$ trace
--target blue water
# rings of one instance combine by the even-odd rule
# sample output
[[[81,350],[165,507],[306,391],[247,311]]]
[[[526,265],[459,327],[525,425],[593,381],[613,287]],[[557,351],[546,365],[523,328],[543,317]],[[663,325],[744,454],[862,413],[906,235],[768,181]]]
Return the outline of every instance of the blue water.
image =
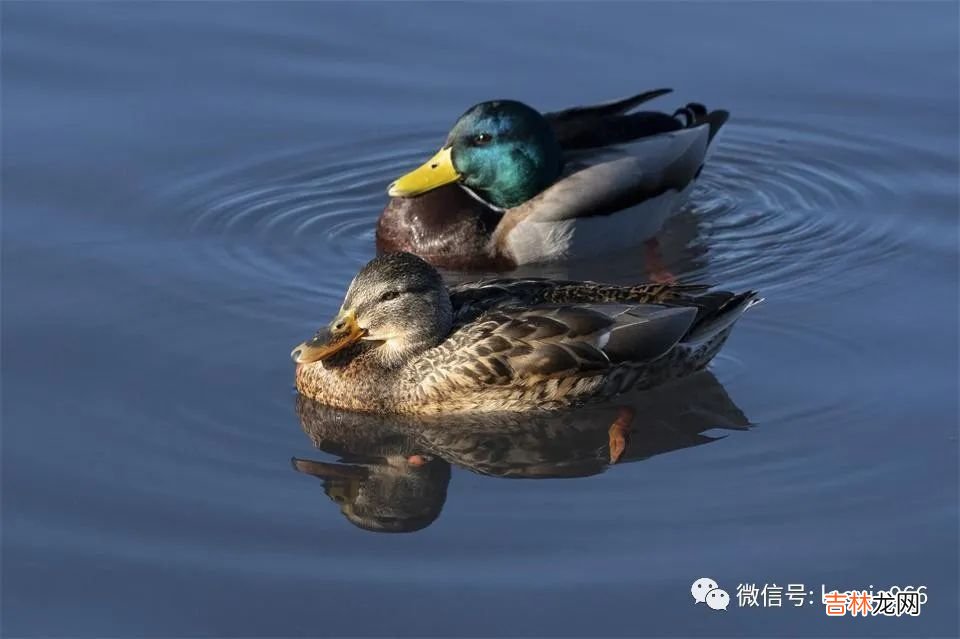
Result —
[[[955,2],[510,4],[7,2],[2,7],[2,635],[6,636],[770,636],[956,636],[958,632],[958,56],[958,8]],[[665,257],[681,278],[762,290],[767,302],[746,314],[719,358],[684,391],[633,398],[639,422],[623,462],[610,467],[604,450],[610,414],[576,413],[543,423],[423,425],[338,416],[295,402],[289,350],[332,316],[352,275],[374,254],[373,231],[389,180],[425,159],[463,109],[486,98],[513,97],[548,111],[662,86],[674,87],[662,109],[695,100],[733,113],[689,205],[663,234]],[[918,617],[829,618],[820,601],[820,585],[841,590],[926,585],[929,599]],[[534,270],[537,274],[631,282],[646,277],[634,255]],[[735,589],[746,584],[803,584],[813,603],[779,608],[739,607]],[[369,532],[345,515],[364,506],[420,527],[403,535]],[[692,603],[689,584],[708,576],[730,592],[733,604],[723,613]],[[324,483],[290,468],[292,455],[340,474]],[[390,460],[414,453],[426,456],[425,468],[405,471]]]

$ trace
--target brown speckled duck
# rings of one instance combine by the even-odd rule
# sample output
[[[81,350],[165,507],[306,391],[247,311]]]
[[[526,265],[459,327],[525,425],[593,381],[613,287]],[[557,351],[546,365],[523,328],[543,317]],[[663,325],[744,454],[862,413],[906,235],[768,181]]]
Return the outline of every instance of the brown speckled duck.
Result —
[[[758,301],[756,293],[705,292],[706,286],[657,284],[629,286],[542,279],[498,279],[464,284],[448,289],[438,272],[423,260],[409,253],[391,253],[373,259],[354,277],[338,315],[329,326],[293,350],[298,392],[321,403],[349,410],[380,413],[425,413],[467,411],[518,411],[559,408],[591,399],[605,399],[633,388],[647,388],[703,368],[719,350],[742,313]]]
[[[614,102],[544,114],[520,102],[509,100],[486,101],[471,108],[457,121],[439,152],[422,166],[395,181],[389,188],[391,199],[378,221],[376,237],[379,252],[409,251],[442,268],[505,270],[524,264],[589,257],[646,243],[649,257],[655,257],[657,231],[685,199],[702,168],[711,142],[729,115],[693,102],[671,114],[653,111],[635,111],[641,104],[671,91],[660,88]]]

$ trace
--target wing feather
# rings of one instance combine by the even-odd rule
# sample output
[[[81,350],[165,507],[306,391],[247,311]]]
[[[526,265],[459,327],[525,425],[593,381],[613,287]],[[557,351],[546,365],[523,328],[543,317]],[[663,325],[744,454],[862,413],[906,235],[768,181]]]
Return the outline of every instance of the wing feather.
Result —
[[[627,142],[643,137],[677,129],[683,126],[679,121],[666,113],[651,111],[628,114],[643,103],[671,92],[671,89],[657,89],[632,96],[628,98],[601,104],[571,108],[557,112],[543,114],[553,129],[559,143],[566,150],[592,148]]]
[[[709,285],[687,284],[645,284],[633,286],[622,286],[590,282],[557,280],[540,278],[508,279],[501,278],[460,284],[451,289],[451,301],[454,313],[454,325],[458,328],[476,320],[489,311],[523,308],[533,309],[544,320],[535,320],[547,324],[550,316],[544,313],[542,307],[546,305],[558,306],[569,305],[587,306],[607,315],[613,316],[629,307],[641,304],[656,304],[668,306],[699,306],[698,295],[709,289]]]
[[[581,162],[570,164],[572,172],[527,202],[508,211],[496,229],[495,237],[504,235],[521,222],[553,222],[575,218],[609,214],[624,210],[672,190],[682,190],[695,179],[706,155],[710,130],[707,124],[698,127],[662,134],[635,144],[628,155],[619,150],[606,151],[613,158],[597,162],[597,154],[584,155]]]
[[[569,379],[575,380],[603,375],[620,366],[636,364],[661,357],[680,341],[693,322],[697,312],[695,307],[665,308],[661,306],[605,303],[601,305],[557,305],[529,308],[495,309],[455,330],[444,343],[425,354],[417,364],[417,378],[423,381],[421,386],[428,395],[441,395],[454,389],[510,386],[522,389],[545,383],[564,384]]]

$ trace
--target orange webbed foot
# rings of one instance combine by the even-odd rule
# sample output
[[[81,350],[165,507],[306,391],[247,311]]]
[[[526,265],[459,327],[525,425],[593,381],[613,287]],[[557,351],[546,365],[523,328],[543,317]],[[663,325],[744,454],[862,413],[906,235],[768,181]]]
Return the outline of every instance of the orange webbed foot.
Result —
[[[625,407],[621,407],[618,411],[618,415],[608,430],[609,442],[609,454],[610,464],[616,464],[628,446],[632,428],[631,424],[634,417],[634,412],[631,408]]]

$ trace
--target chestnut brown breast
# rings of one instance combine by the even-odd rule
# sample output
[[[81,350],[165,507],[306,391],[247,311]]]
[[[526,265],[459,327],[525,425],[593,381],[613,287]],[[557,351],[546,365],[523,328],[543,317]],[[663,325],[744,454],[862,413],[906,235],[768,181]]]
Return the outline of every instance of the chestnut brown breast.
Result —
[[[457,185],[451,184],[411,198],[392,198],[377,221],[376,242],[378,252],[407,251],[419,256],[438,267],[461,270],[486,269],[501,270],[515,266],[507,259],[490,248],[490,237],[503,215],[479,202]]]

